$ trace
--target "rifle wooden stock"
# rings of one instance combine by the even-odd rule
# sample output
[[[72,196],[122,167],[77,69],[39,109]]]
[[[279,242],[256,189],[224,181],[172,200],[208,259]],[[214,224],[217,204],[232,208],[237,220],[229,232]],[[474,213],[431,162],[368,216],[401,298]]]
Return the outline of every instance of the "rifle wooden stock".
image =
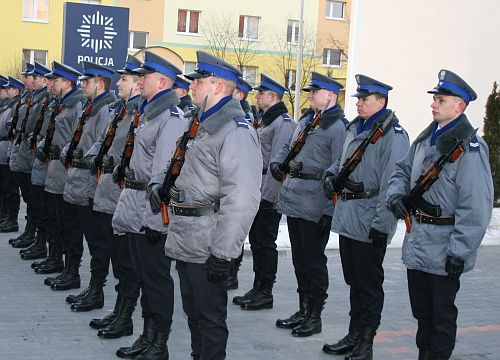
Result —
[[[53,112],[51,114],[48,125],[46,133],[44,146],[43,148],[43,152],[48,156],[49,152],[51,146],[55,131],[55,120],[56,116],[60,113],[62,109],[61,106],[61,98],[58,98],[56,101]],[[49,160],[47,157],[46,164],[48,164]]]
[[[44,120],[45,114],[48,108],[49,102],[49,94],[47,94],[44,102],[40,112],[37,119],[33,133],[30,144],[30,147],[33,153],[35,152],[36,148],[36,144],[38,136],[42,129]]]
[[[20,145],[22,141],[24,135],[26,131],[29,115],[32,105],[32,98],[31,96],[28,100],[27,105],[27,109],[24,117],[22,123],[20,131],[17,135],[15,141],[15,145]]]
[[[124,150],[123,149],[120,165],[121,172],[119,175],[119,184],[120,188],[124,189],[124,172],[125,168],[129,166],[131,157],[133,152],[135,139],[135,131],[138,126],[140,118],[139,107],[141,102],[135,109],[134,117],[130,124],[129,131],[128,131],[125,143]]]
[[[81,116],[79,120],[71,141],[67,152],[66,159],[65,167],[67,168],[71,167],[71,165],[73,158],[73,153],[76,149],[80,141],[85,123],[85,120],[89,117],[92,112],[93,107],[93,103],[90,99],[86,105],[85,109]]]

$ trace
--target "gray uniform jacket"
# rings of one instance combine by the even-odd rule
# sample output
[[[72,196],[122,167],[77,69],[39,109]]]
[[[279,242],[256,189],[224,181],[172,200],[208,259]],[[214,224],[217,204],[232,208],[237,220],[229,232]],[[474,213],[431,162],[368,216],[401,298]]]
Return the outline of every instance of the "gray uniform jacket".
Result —
[[[113,182],[112,173],[102,173],[97,185],[94,199],[93,208],[96,211],[113,215],[119,198],[121,193],[121,189],[117,184]],[[118,165],[120,163],[125,144],[126,139],[130,125],[134,118],[135,110],[139,103],[139,96],[129,99],[126,105],[126,112],[124,117],[118,124],[112,144],[108,151],[107,155],[113,158],[114,165]],[[100,138],[88,153],[95,155],[98,155],[101,146],[104,140],[106,133],[103,133]],[[121,110],[117,109],[118,113]]]
[[[180,97],[180,102],[178,106],[181,110],[185,113],[194,109],[195,107],[192,102],[191,96],[187,95],[181,98]]]
[[[134,170],[135,180],[145,183],[161,183],[164,176],[164,171],[175,150],[177,140],[187,128],[187,123],[177,106],[179,99],[174,91],[168,91],[146,105],[136,135],[134,143],[134,150],[130,162],[130,168]],[[121,194],[113,218],[113,229],[118,233],[143,233],[142,226],[166,233],[168,227],[162,224],[161,214],[152,214],[146,191],[125,188]]]
[[[246,121],[238,100],[232,98],[216,112],[205,119],[200,125],[198,133],[194,140],[190,143],[183,168],[175,183],[179,196],[176,202],[179,206],[191,207],[214,206],[219,207],[216,213],[199,217],[178,216],[169,211],[170,223],[165,248],[166,255],[172,258],[193,263],[204,263],[210,254],[223,259],[237,258],[240,254],[243,243],[259,207],[262,164],[262,157],[256,132]]]
[[[111,118],[110,109],[110,104],[116,101],[116,96],[111,92],[107,92],[94,100],[92,112],[85,122],[80,140],[77,149],[81,149],[83,154],[87,156],[87,152],[105,130]],[[65,201],[74,205],[89,206],[89,198],[94,198],[94,195],[97,183],[95,176],[91,174],[89,169],[70,167],[68,171],[68,176],[65,185],[63,195]],[[68,143],[63,150],[63,154],[69,149]]]
[[[409,141],[407,133],[400,125],[395,115],[390,126],[376,144],[369,144],[359,164],[349,178],[352,182],[362,182],[365,191],[378,190],[378,195],[368,198],[352,200],[343,200],[339,198],[336,205],[332,221],[332,231],[355,240],[365,242],[371,242],[367,235],[372,227],[377,230],[387,234],[389,244],[396,230],[397,220],[386,205],[386,195],[389,179],[395,169],[395,163],[407,153],[409,146]],[[364,139],[368,138],[378,122],[383,122],[392,112],[388,109],[373,125],[370,129],[357,134],[357,128],[360,118],[358,117],[348,124],[346,137],[341,157],[328,171],[337,175],[346,159],[351,155]]]
[[[22,126],[23,120],[27,111],[28,100],[31,96],[33,92],[25,91],[21,97],[21,105],[19,111],[19,116],[14,133],[15,138],[20,130]],[[9,149],[9,166],[12,171],[19,171],[19,164],[18,166],[19,158],[19,151],[20,147],[15,145],[11,142]],[[14,109],[11,116],[11,120],[14,113]],[[32,108],[29,112],[31,113]]]
[[[55,130],[52,142],[52,145],[57,145],[61,151],[70,139],[71,140],[77,123],[82,113],[82,108],[85,98],[81,89],[74,89],[63,98],[61,105],[61,112],[55,117]],[[53,160],[49,162],[45,185],[45,190],[54,194],[63,194],[63,193],[68,171],[59,160]],[[38,146],[43,146],[43,140]]]
[[[36,158],[34,158],[32,170],[31,175],[31,181],[33,185],[41,186],[45,186],[45,183],[48,167],[46,163],[41,161]],[[55,103],[55,99],[51,99],[53,100],[49,103],[49,106],[45,113],[43,125],[41,129],[39,137],[45,135],[50,118],[54,109]],[[27,146],[31,146],[31,140],[27,140]],[[37,148],[40,143],[43,147],[44,139],[37,144]]]
[[[437,138],[436,145],[431,146],[433,123],[417,137],[406,156],[396,163],[396,170],[390,180],[387,198],[390,202],[397,196],[408,194],[418,178],[427,168],[443,154],[447,153],[454,138],[464,139],[463,145],[466,151],[454,162],[445,164],[437,180],[423,196],[426,201],[441,207],[442,216],[455,216],[455,225],[438,225],[419,223],[412,216],[412,225],[410,234],[406,234],[403,244],[402,257],[404,263],[408,268],[445,276],[445,261],[448,254],[465,261],[464,271],[469,271],[474,267],[478,248],[483,238],[491,218],[493,199],[493,189],[488,147],[482,138],[476,135],[469,135],[474,130],[464,114],[457,124]]]
[[[294,160],[303,164],[300,172],[310,174],[321,174],[340,157],[346,134],[344,113],[340,105],[336,105],[333,109],[323,115],[317,127],[310,132],[302,149]],[[276,208],[279,213],[295,218],[299,218],[314,222],[318,222],[322,215],[333,215],[333,203],[325,198],[321,180],[303,179],[287,176],[278,195]],[[298,135],[312,119],[311,114],[299,120],[292,139],[291,144],[295,141]],[[286,144],[272,161],[282,163],[288,154],[291,145]]]
[[[9,165],[9,156],[11,143],[8,139],[8,134],[14,111],[18,100],[17,96],[8,101],[4,106],[3,111],[0,112],[0,165]]]
[[[278,103],[264,113],[260,122],[260,126],[257,131],[260,142],[263,161],[262,172],[262,186],[261,190],[262,196],[262,200],[266,200],[274,203],[281,188],[281,183],[273,178],[269,170],[270,159],[273,159],[285,144],[289,143],[294,132],[295,124],[287,113],[283,113],[278,116],[273,116],[273,111],[278,108],[282,107],[284,112],[286,108],[283,103]]]

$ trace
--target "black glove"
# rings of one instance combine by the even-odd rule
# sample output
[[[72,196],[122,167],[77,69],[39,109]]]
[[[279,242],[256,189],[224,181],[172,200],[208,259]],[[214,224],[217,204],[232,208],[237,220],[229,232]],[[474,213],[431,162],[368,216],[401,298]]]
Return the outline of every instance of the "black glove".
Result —
[[[325,196],[328,199],[332,199],[333,194],[334,192],[335,181],[336,177],[335,175],[331,173],[326,171],[323,175],[323,188]]]
[[[118,183],[122,180],[121,177],[122,172],[121,167],[122,166],[118,165],[114,167],[112,175],[113,182]]]
[[[373,228],[371,228],[368,236],[372,241],[372,245],[377,248],[381,248],[385,246],[387,246],[387,242],[388,234],[379,231]]]
[[[327,215],[323,215],[320,219],[317,224],[318,228],[318,235],[321,237],[326,236],[324,235],[329,234],[331,228],[332,216]]]
[[[83,150],[81,149],[75,149],[73,152],[73,159],[77,159],[77,160],[82,158],[83,156]]]
[[[90,156],[86,159],[89,167],[90,172],[92,175],[96,175],[97,171],[97,166],[96,159],[97,161],[97,156]]]
[[[445,270],[448,274],[447,278],[450,280],[458,280],[464,269],[464,261],[460,259],[453,256],[448,255],[446,259],[445,268]]]
[[[149,199],[152,212],[155,214],[159,213],[161,209],[161,201],[162,203],[160,196],[161,185],[156,183],[150,186],[149,193]]]
[[[280,168],[280,163],[276,162],[272,162],[271,164],[270,162],[270,169],[272,177],[276,180],[280,182],[283,180],[285,174],[284,173]]]
[[[35,157],[41,162],[46,162],[48,158],[46,154],[45,153],[42,148],[37,148],[35,153]]]
[[[406,216],[407,210],[406,206],[404,202],[405,198],[405,196],[398,196],[393,199],[390,203],[390,209],[394,215],[397,219],[404,219]]]
[[[144,227],[145,235],[147,242],[152,245],[156,245],[160,243],[166,239],[166,234],[164,234],[158,231],[151,229],[147,227]]]
[[[207,272],[207,277],[209,282],[218,283],[227,280],[230,266],[231,262],[227,260],[217,258],[211,254],[208,258],[205,263],[205,268]]]

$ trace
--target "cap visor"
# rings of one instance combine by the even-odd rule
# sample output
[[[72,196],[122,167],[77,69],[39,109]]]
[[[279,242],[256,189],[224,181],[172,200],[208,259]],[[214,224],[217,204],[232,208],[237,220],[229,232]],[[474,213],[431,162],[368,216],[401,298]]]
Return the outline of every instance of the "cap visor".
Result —
[[[320,90],[321,88],[317,86],[313,85],[309,85],[305,87],[300,90],[308,92],[315,90]]]
[[[352,93],[351,97],[363,98],[374,94],[376,93],[364,92],[357,92],[353,94]]]
[[[202,74],[196,71],[193,71],[193,72],[186,74],[182,75],[186,78],[190,80],[198,79],[203,78],[205,78],[211,76],[211,75]]]
[[[146,74],[150,74],[156,72],[156,70],[146,68],[142,67],[135,69],[132,71],[136,74],[142,75]]]
[[[78,80],[82,81],[85,80],[95,77],[92,75],[84,75],[86,74],[79,76]]]

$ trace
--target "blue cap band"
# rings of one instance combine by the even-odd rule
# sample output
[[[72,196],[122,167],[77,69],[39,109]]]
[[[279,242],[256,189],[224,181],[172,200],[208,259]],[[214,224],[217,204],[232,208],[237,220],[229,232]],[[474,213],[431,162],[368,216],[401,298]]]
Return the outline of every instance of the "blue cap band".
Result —
[[[335,86],[334,84],[317,80],[313,79],[315,80],[312,80],[312,84],[318,86],[322,88],[333,92],[337,94],[338,96],[339,91],[339,87]]]
[[[62,77],[68,80],[72,81],[76,83],[78,80],[78,75],[63,71],[63,70],[58,69],[54,69],[52,73],[58,77]]]
[[[377,85],[365,84],[359,84],[358,87],[358,92],[359,90],[364,91],[373,91],[382,94],[388,94],[389,90],[385,87]]]
[[[170,68],[154,62],[149,61],[145,61],[143,65],[144,68],[150,68],[161,73],[162,74],[171,78],[175,80],[177,73]]]
[[[446,81],[442,81],[438,83],[438,87],[444,88],[449,90],[454,93],[459,95],[461,97],[468,103],[472,100],[472,98],[469,93],[459,86],[453,83]]]
[[[232,81],[237,82],[238,75],[232,71],[228,70],[225,69],[218,66],[215,66],[207,63],[199,62],[197,65],[198,69],[207,71],[208,72],[212,73],[219,77]]]
[[[181,81],[177,81],[177,79],[174,83],[174,86],[179,88],[183,88],[184,89],[189,90],[189,85]]]
[[[133,69],[137,69],[137,66],[133,64],[127,63],[126,64],[124,68],[124,70],[132,72],[135,70]]]
[[[270,83],[263,81],[262,81],[260,85],[262,87],[264,87],[277,93],[283,95],[285,91],[281,88]]]
[[[89,69],[85,69],[84,74],[82,75],[87,76],[91,75],[94,76],[100,76],[110,78],[113,76],[113,73],[110,73],[112,72],[101,69],[91,68]]]

